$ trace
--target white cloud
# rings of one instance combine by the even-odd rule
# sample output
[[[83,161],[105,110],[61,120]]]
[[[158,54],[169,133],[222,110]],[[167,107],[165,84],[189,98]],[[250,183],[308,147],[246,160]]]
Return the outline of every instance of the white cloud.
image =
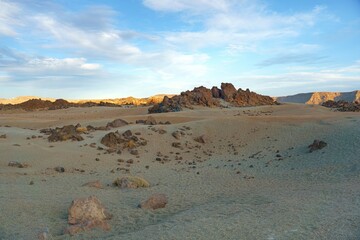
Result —
[[[20,7],[17,4],[3,0],[1,1],[0,2],[0,36],[2,35],[14,37],[18,35],[18,34],[15,28],[17,26],[22,25],[22,23],[20,19],[19,20],[19,16],[22,16]]]
[[[144,0],[143,3],[148,7],[154,10],[161,11],[179,12],[182,11],[189,10],[193,12],[206,12],[211,10],[222,11],[227,11],[230,6],[230,5],[229,1],[219,0],[163,0]]]

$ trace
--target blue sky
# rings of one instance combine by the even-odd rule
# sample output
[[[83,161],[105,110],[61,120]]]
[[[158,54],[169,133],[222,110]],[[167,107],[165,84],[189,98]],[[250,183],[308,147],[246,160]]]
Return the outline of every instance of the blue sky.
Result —
[[[0,98],[8,98],[23,95],[74,99],[89,98],[144,97],[160,93],[176,93],[202,85],[208,87],[219,86],[221,82],[231,82],[238,88],[248,88],[259,93],[276,96],[315,91],[348,91],[360,89],[360,0],[303,0],[299,1],[267,0],[150,0],[99,1],[81,0],[74,1],[0,0]]]

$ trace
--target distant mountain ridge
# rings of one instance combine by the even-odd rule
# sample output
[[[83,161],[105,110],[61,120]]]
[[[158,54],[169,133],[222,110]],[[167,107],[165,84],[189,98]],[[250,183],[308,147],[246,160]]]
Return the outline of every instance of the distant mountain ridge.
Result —
[[[89,102],[96,103],[100,103],[100,102],[113,104],[120,105],[147,105],[161,102],[165,96],[171,97],[174,95],[172,94],[159,94],[146,98],[142,98],[128,97],[124,98],[104,99],[97,99],[75,100],[71,100],[65,99],[70,103],[72,103],[81,104]],[[34,99],[40,99],[44,101],[49,101],[54,102],[57,100],[54,98],[46,98],[34,96],[18,96],[20,97],[10,98],[11,99],[0,98],[0,104],[20,104],[28,101]]]
[[[340,100],[348,102],[353,102],[360,101],[360,90],[354,90],[356,91],[346,92],[318,92],[302,93],[294,95],[284,96],[278,97],[274,97],[274,101],[275,100],[281,103],[287,102],[292,103],[314,104],[321,104],[329,100],[338,101]]]

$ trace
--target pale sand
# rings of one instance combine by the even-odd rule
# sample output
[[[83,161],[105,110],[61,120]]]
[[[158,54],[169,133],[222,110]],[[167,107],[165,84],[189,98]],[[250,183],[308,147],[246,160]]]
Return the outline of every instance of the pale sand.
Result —
[[[162,135],[151,130],[147,126],[134,124],[116,129],[122,132],[128,129],[141,132],[143,137],[149,141],[147,146],[139,148],[140,159],[124,151],[122,155],[110,154],[83,145],[95,142],[101,147],[100,140],[108,131],[97,131],[84,136],[86,140],[79,142],[50,143],[44,138],[25,140],[33,135],[41,135],[38,129],[79,123],[101,126],[117,118],[133,122],[147,117],[147,108],[134,108],[130,109],[98,107],[22,113],[0,112],[0,135],[7,134],[7,139],[0,139],[0,239],[35,239],[38,232],[47,227],[53,239],[278,239],[360,239],[360,114],[334,112],[319,106],[291,105],[220,109],[198,108],[181,112],[152,115],[159,121],[171,121],[172,125],[158,125],[153,127],[168,131]],[[94,230],[71,237],[62,234],[67,225],[67,209],[74,198],[96,195],[114,216],[109,222],[113,229],[108,232]],[[118,164],[118,158],[135,160],[131,167],[131,174],[147,179],[153,185],[147,189],[137,189],[121,190],[111,186],[113,179],[127,174],[117,171],[109,172],[118,167],[124,167],[125,163]],[[138,203],[153,193],[166,193],[170,201],[166,208],[153,211],[146,211],[137,208]],[[183,126],[192,127],[180,142],[202,147],[182,150],[171,147],[171,142],[177,142],[170,134]],[[309,154],[307,147],[314,139],[325,140],[329,146]],[[32,167],[21,169],[7,166],[9,160],[29,163]],[[85,182],[100,180],[105,186],[104,190],[82,186]],[[157,151],[170,157],[171,161],[164,164],[155,161]],[[209,141],[204,145],[196,143],[191,139],[204,133]],[[58,173],[46,168],[65,167],[66,173]],[[176,151],[184,158],[180,162],[175,160]],[[279,161],[275,158],[277,149],[284,159]],[[188,164],[199,158],[204,162],[196,162],[196,168]],[[261,112],[260,116],[250,116],[242,112],[248,110],[254,115]],[[76,168],[83,169],[84,173],[72,170]],[[250,180],[243,177],[255,177]],[[29,185],[30,181],[34,181],[34,185]]]

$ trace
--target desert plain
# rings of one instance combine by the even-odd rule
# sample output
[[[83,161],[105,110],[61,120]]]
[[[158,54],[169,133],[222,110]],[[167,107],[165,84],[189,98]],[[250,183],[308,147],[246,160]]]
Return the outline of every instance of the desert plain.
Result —
[[[40,233],[46,233],[47,239],[264,239],[268,240],[307,239],[360,239],[360,114],[355,112],[339,112],[317,105],[293,104],[282,104],[269,106],[212,108],[199,106],[179,112],[148,114],[148,107],[94,107],[24,112],[19,110],[0,112],[0,135],[5,135],[0,141],[0,239],[38,239]],[[113,216],[108,222],[111,230],[96,228],[73,235],[63,234],[68,225],[68,209],[73,199],[96,196]],[[116,128],[84,132],[82,141],[49,142],[40,129],[60,127],[71,124],[75,125],[100,127],[116,119],[122,119],[130,124]],[[117,131],[121,134],[128,130],[147,141],[146,145],[138,146],[136,153],[124,150],[120,153],[109,151],[100,141],[106,134]],[[147,180],[151,186],[146,188],[122,189],[113,185],[114,180],[125,176],[136,176]],[[165,207],[154,210],[138,208],[139,203],[155,193],[166,194],[168,201]],[[328,143],[324,148],[311,152],[308,147],[315,139]],[[157,122],[168,123],[149,125],[141,123],[136,124],[136,120],[146,120],[151,115]],[[91,181],[99,181],[102,188],[82,186]],[[13,161],[28,165],[21,168],[7,165]],[[173,132],[181,133],[176,139]],[[55,171],[59,166],[65,171]]]

